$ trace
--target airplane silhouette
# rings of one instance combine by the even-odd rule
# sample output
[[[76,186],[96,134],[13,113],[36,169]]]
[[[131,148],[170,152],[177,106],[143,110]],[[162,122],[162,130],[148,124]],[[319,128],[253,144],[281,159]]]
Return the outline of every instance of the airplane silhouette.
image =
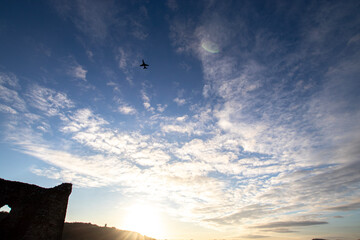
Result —
[[[147,66],[150,66],[143,61],[145,60],[142,60],[142,64],[140,66],[144,67],[143,68],[143,69],[147,69]]]

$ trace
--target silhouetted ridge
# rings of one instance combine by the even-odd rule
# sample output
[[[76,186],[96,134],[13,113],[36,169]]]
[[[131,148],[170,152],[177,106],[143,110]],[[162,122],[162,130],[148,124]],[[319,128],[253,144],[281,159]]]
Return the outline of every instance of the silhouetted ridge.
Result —
[[[156,240],[153,238],[151,238],[132,231],[120,230],[113,227],[102,227],[89,223],[73,222],[75,223],[65,223],[64,229],[63,231],[62,240]]]

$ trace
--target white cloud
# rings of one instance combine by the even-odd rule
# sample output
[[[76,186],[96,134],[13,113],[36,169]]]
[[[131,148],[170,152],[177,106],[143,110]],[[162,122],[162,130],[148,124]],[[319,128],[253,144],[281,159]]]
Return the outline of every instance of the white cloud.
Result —
[[[190,52],[192,50],[197,47],[198,41],[194,34],[195,27],[194,21],[190,18],[184,19],[180,18],[176,18],[171,21],[170,28],[170,38],[178,53]]]
[[[106,85],[112,87],[115,92],[117,92],[121,93],[121,92],[120,88],[121,90],[120,84],[116,83],[112,81],[110,81],[106,83]]]
[[[74,183],[76,185],[83,187],[98,187],[121,182],[126,183],[127,186],[133,178],[134,180],[133,174],[138,174],[140,170],[136,167],[109,157],[105,158],[99,155],[87,156],[86,158],[60,151],[53,150],[45,146],[39,147],[41,146],[33,144],[35,145],[27,146],[25,152],[28,154],[38,158],[54,166],[47,169],[40,169],[34,168],[33,172],[40,175],[65,181]]]
[[[62,111],[74,107],[74,103],[69,99],[65,93],[57,92],[51,89],[39,86],[40,85],[34,85],[30,90],[28,94],[29,101],[32,106],[42,111],[44,115],[51,116],[55,116],[61,114]]]
[[[119,47],[118,50],[117,60],[119,61],[119,68],[125,71],[126,71],[129,66],[128,65],[129,58],[128,54],[123,48]]]
[[[25,101],[21,98],[17,92],[6,87],[0,85],[0,99],[6,103],[9,106],[20,111],[24,111],[26,110],[26,106]]]
[[[145,26],[147,20],[148,21],[149,19],[148,12],[147,8],[143,5],[139,7],[138,11],[134,12],[129,18],[129,25],[131,26],[131,30],[130,32],[132,36],[136,38],[141,40],[145,40],[148,36],[149,35],[147,30]]]
[[[159,149],[151,149],[147,148],[149,149],[143,149],[132,154],[131,156],[134,160],[136,162],[141,165],[146,166],[162,165],[169,161],[170,160],[170,156],[163,151]]]
[[[71,134],[72,143],[77,143],[90,149],[95,155],[82,154],[84,155],[71,154],[72,148],[63,150],[58,146],[50,146],[42,140],[35,139],[36,135],[28,131],[21,131],[22,135],[15,138],[18,145],[22,148],[24,152],[43,160],[53,166],[49,168],[32,168],[34,173],[40,175],[71,182],[78,186],[85,187],[97,187],[113,185],[129,197],[136,196],[141,193],[144,198],[156,199],[160,202],[169,201],[177,206],[176,210],[168,204],[164,204],[164,209],[180,219],[188,221],[195,221],[204,226],[220,228],[227,222],[234,220],[230,226],[236,226],[242,224],[240,210],[255,202],[262,204],[269,204],[288,199],[288,203],[282,203],[282,207],[291,205],[295,202],[301,200],[305,204],[316,201],[320,204],[323,200],[302,189],[312,188],[319,179],[329,179],[324,175],[315,172],[310,178],[308,173],[304,173],[300,179],[310,179],[299,181],[284,173],[289,170],[279,164],[276,159],[259,157],[247,158],[243,157],[242,143],[236,134],[216,134],[206,140],[200,139],[192,139],[183,143],[169,143],[163,138],[153,135],[146,135],[134,132],[120,132],[116,129],[112,128],[110,123],[89,109],[78,109],[74,113],[59,117],[63,122],[62,130],[67,134]],[[286,212],[279,208],[275,211],[271,205],[264,208],[259,207],[256,212],[263,210],[261,214],[263,221],[271,220],[271,214]],[[329,174],[338,179],[340,187],[345,181],[355,182],[358,180],[340,176],[356,176],[352,174],[346,174],[342,172]],[[267,180],[263,176],[277,175],[279,172],[283,173],[280,177]],[[260,216],[255,214],[247,215],[248,219],[256,220]],[[179,122],[183,122],[194,117],[182,116]],[[325,188],[324,193],[328,191],[326,185],[319,185],[318,188]],[[288,184],[292,184],[293,191],[289,192]],[[354,166],[347,168],[346,172],[351,169],[357,170]],[[346,190],[336,196],[340,198]],[[226,178],[209,177],[218,175]],[[307,197],[307,202],[302,199],[303,195]],[[335,186],[334,182],[330,182],[329,186]],[[219,219],[219,221],[209,221],[209,219]],[[231,180],[239,185],[232,185]],[[146,167],[140,170],[139,165]]]
[[[118,62],[119,69],[125,74],[125,79],[132,87],[134,84],[133,80],[134,76],[134,69],[138,68],[140,64],[139,59],[141,59],[137,50],[129,46],[125,47],[118,47],[115,57],[115,58]]]
[[[118,11],[113,2],[109,1],[104,2],[90,1],[81,0],[71,1],[63,0],[65,1],[54,2],[54,5],[59,14],[64,18],[70,19],[81,32],[86,34],[86,35],[94,40],[98,41],[102,41],[107,38],[110,27],[116,25],[116,15]]]
[[[135,29],[131,32],[134,37],[141,40],[145,40],[148,36],[149,35],[146,30],[144,26],[136,20],[132,19],[132,22],[131,22],[135,28],[133,28]]]
[[[80,65],[72,67],[69,73],[71,73],[69,74],[75,78],[81,79],[85,81],[86,81],[86,78],[87,70],[86,70]]]
[[[267,79],[262,77],[270,72],[266,67],[253,60],[247,62],[240,68],[236,67],[238,63],[238,57],[233,56],[239,50],[232,48],[233,54],[229,52],[212,56],[200,50],[197,52],[204,67],[204,74],[208,82],[204,89],[206,96],[218,96],[224,99],[224,103],[216,107],[215,114],[220,128],[232,134],[237,134],[245,150],[269,154],[274,154],[279,160],[296,161],[303,157],[302,164],[309,164],[314,155],[312,155],[314,141],[320,141],[315,132],[308,134],[303,134],[310,131],[312,122],[306,118],[302,123],[294,121],[300,119],[307,114],[305,109],[310,102],[299,103],[297,97],[298,94],[297,90],[284,91],[285,83],[278,82],[270,77]],[[210,13],[206,13],[206,21],[195,30],[199,40],[210,37],[216,39],[224,38],[219,43],[223,45],[229,43],[228,36],[224,33],[229,33],[228,26],[223,26],[224,18],[220,19]],[[273,82],[273,87],[269,89],[264,84],[266,81]],[[304,126],[308,126],[309,130],[301,129],[297,129],[300,124]],[[275,41],[271,49],[265,49],[270,52],[274,48],[278,48]],[[215,31],[218,25],[222,31]],[[188,42],[191,47],[195,43]],[[277,141],[272,141],[272,139],[277,139]],[[289,107],[287,103],[291,103]]]
[[[182,122],[186,120],[188,117],[188,115],[183,115],[185,116],[178,117],[177,116],[176,121]]]
[[[154,112],[154,108],[152,107],[150,103],[150,99],[148,95],[147,94],[143,88],[141,91],[141,95],[143,102],[143,104],[146,110],[151,111],[149,112]]]
[[[352,36],[348,42],[348,44],[351,44],[356,43],[360,41],[360,33],[357,34],[353,36]]]
[[[360,192],[350,193],[348,182],[355,189],[359,181],[346,165],[358,162],[359,128],[359,97],[350,90],[360,88],[357,80],[359,60],[357,52],[345,61],[339,56],[339,60],[344,62],[332,68],[320,58],[318,52],[328,53],[328,48],[314,49],[314,42],[324,42],[331,33],[335,33],[337,28],[327,22],[319,21],[319,25],[326,24],[323,32],[318,32],[316,39],[299,39],[301,49],[286,49],[283,43],[264,30],[252,39],[243,33],[249,30],[240,15],[236,20],[226,16],[221,7],[217,12],[213,6],[204,11],[199,22],[184,21],[181,16],[171,21],[171,35],[175,49],[179,52],[190,52],[197,55],[202,64],[205,78],[204,96],[210,101],[214,101],[213,110],[209,115],[216,125],[211,127],[213,135],[188,140],[180,147],[176,149],[176,157],[183,160],[204,162],[217,172],[223,174],[229,179],[232,174],[238,184],[236,189],[232,189],[234,195],[242,195],[237,199],[223,199],[228,203],[242,202],[246,201],[279,204],[285,207],[300,202],[305,204],[296,208],[305,211],[321,212],[321,203],[325,203],[331,194],[337,194],[331,198],[342,202],[346,193],[356,197]],[[316,76],[317,79],[310,79],[309,70],[312,64],[320,65],[318,61],[325,65],[324,72],[329,68],[327,76]],[[215,55],[203,50],[199,43],[206,40],[217,42],[220,51]],[[181,124],[161,124],[163,131],[168,132],[172,131],[185,132]],[[332,18],[329,13],[336,8],[321,11],[333,23],[339,20],[346,11],[338,14]],[[292,174],[305,167],[313,170],[305,172],[299,180],[294,179]],[[331,46],[346,45],[348,38]],[[221,146],[225,140],[234,141],[230,146]],[[254,41],[254,50],[246,45]],[[311,21],[318,16],[309,16],[306,21]],[[352,36],[351,45],[357,40],[356,36]],[[334,174],[334,180],[324,180]],[[260,157],[246,158],[247,154]],[[301,216],[301,213],[295,213],[291,216]],[[266,214],[267,220],[271,220],[270,214]],[[289,181],[278,186],[284,179]],[[200,126],[195,124],[195,132]],[[358,165],[350,165],[356,170]],[[336,190],[330,190],[332,184]],[[337,166],[324,167],[328,164]],[[217,213],[223,218],[225,214]],[[280,51],[284,54],[276,56]],[[293,84],[301,80],[301,84]],[[244,183],[248,188],[242,187]]]
[[[19,87],[18,80],[18,79],[15,74],[11,73],[6,73],[0,72],[0,85],[7,85],[11,87],[15,88]]]
[[[189,134],[193,132],[193,128],[188,125],[187,126],[183,125],[178,125],[170,124],[168,125],[163,125],[161,129],[163,130],[161,131],[168,133],[172,132],[185,133]]]
[[[123,113],[121,114],[129,115],[133,115],[137,113],[136,109],[133,107],[127,105],[123,105],[118,107],[119,112]]]
[[[163,112],[164,112],[167,107],[167,104],[157,104],[157,111],[162,113]]]
[[[16,143],[20,145],[25,153],[32,155],[54,166],[46,169],[33,168],[33,172],[40,175],[72,182],[76,185],[84,187],[97,187],[112,184],[125,187],[124,190],[128,196],[141,192],[144,197],[148,196],[153,199],[170,199],[178,204],[183,203],[194,204],[200,199],[213,202],[221,196],[221,185],[214,179],[205,177],[206,171],[206,164],[196,163],[187,166],[182,163],[169,163],[170,157],[164,150],[172,148],[152,138],[137,134],[127,135],[123,133],[118,135],[104,128],[94,128],[94,123],[89,123],[89,117],[95,117],[87,110],[82,110],[71,118],[77,122],[81,120],[85,126],[93,126],[86,128],[78,128],[74,134],[74,139],[96,151],[101,151],[106,155],[80,156],[59,150],[54,150],[39,141],[34,141],[35,135],[29,134],[16,139]],[[141,170],[134,165],[139,164],[151,168]],[[97,121],[99,126],[104,121]],[[184,218],[186,215],[180,214]]]
[[[0,72],[0,100],[4,102],[7,107],[3,107],[2,109],[7,112],[12,112],[12,113],[17,110],[22,112],[26,111],[26,105],[25,101],[21,98],[16,90],[19,86],[17,77],[14,74],[10,73],[6,74]]]
[[[177,0],[167,0],[167,5],[170,9],[174,11],[177,10],[178,10],[178,5],[176,1]]]
[[[67,117],[62,117],[62,119],[66,125],[61,129],[65,132],[78,132],[84,130],[90,131],[91,132],[96,131],[103,125],[105,125],[109,123],[99,116],[95,115],[90,109],[78,109],[74,114]]]
[[[37,168],[33,168],[32,167],[31,172],[39,176],[43,176],[48,178],[53,179],[59,180],[65,182],[69,182],[73,183],[77,187],[89,188],[90,187],[101,187],[107,185],[107,183],[101,181],[101,179],[96,178],[92,178],[88,176],[84,176],[78,173],[69,170],[65,170],[53,167],[49,167],[51,168],[45,168],[41,169]]]
[[[193,161],[202,161],[207,162],[211,164],[217,163],[226,164],[233,160],[237,159],[237,155],[231,151],[225,151],[219,143],[216,138],[214,138],[205,142],[200,139],[194,139],[189,142],[185,144],[181,148],[177,149],[177,155],[182,159]]]
[[[42,125],[40,125],[36,127],[37,129],[45,133],[48,132],[49,132],[49,125],[48,124],[44,125],[46,124]]]
[[[161,131],[165,133],[181,133],[189,135],[187,136],[194,135],[198,135],[200,136],[204,134],[211,134],[216,130],[211,122],[213,120],[213,116],[211,116],[211,110],[206,108],[204,109],[201,108],[194,110],[198,112],[198,113],[190,117],[186,115],[179,117],[172,117],[162,118],[162,123],[160,123]]]
[[[180,106],[184,105],[186,102],[186,100],[181,98],[178,98],[178,97],[174,99],[174,102],[178,104]]]
[[[2,104],[0,104],[0,111],[6,113],[17,114],[17,111],[10,107]]]
[[[92,60],[93,60],[94,53],[90,50],[87,50],[86,53],[89,59]]]

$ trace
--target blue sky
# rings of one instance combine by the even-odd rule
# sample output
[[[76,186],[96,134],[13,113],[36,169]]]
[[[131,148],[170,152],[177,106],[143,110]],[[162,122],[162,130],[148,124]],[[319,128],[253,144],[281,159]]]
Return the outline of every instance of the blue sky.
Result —
[[[159,238],[177,239],[309,239],[317,237],[327,239],[360,239],[360,123],[360,5],[358,1],[121,1],[62,0],[58,1],[1,1],[0,6],[0,165],[0,177],[50,187],[65,181],[75,184],[69,202],[67,221],[82,221],[128,229]],[[150,66],[145,70],[139,67],[143,58]],[[130,217],[143,213],[143,223]]]

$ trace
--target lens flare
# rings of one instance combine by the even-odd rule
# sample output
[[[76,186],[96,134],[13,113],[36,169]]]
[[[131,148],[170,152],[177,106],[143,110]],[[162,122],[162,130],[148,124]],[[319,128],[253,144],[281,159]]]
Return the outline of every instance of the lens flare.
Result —
[[[202,43],[201,46],[203,49],[210,53],[217,53],[219,52],[219,48],[218,45],[210,41],[206,41]]]

